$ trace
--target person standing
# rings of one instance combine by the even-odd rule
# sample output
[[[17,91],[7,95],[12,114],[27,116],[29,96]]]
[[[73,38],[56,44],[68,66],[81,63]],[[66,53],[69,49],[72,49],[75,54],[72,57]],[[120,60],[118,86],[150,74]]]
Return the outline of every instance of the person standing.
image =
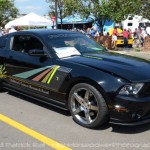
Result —
[[[133,34],[130,28],[128,30],[128,35],[129,33],[128,37],[130,38],[133,38]]]
[[[123,32],[124,43],[124,47],[127,48],[128,48],[128,40],[129,34],[127,30],[125,28]]]
[[[135,48],[139,47],[140,42],[139,44],[138,34],[137,27],[133,33],[133,47]]]
[[[94,29],[92,28],[91,27],[90,34],[93,39],[95,37],[95,33],[96,33]]]
[[[103,35],[106,36],[107,36],[107,32],[105,28],[103,30]]]
[[[112,48],[114,48],[115,50],[116,46],[117,36],[118,34],[117,27],[115,27],[112,34]]]
[[[148,35],[145,28],[143,30],[142,28],[141,37],[141,44],[143,48],[145,38],[148,36]]]

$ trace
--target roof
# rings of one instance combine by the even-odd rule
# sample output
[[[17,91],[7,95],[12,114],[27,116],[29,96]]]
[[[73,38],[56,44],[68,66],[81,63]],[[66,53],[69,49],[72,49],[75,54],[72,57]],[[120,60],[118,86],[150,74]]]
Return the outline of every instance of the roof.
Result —
[[[77,33],[75,34],[79,33],[79,32],[64,30],[59,30],[45,29],[33,29],[29,30],[24,30],[16,32],[14,32],[15,34],[20,33],[27,33],[39,35],[43,35],[56,34],[73,34]]]

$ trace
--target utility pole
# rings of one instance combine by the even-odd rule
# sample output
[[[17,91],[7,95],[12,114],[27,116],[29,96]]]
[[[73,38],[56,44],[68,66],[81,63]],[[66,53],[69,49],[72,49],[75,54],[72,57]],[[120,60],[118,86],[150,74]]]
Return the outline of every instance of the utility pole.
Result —
[[[58,16],[57,9],[57,0],[55,0],[55,12],[56,24],[56,30],[58,28],[58,24],[57,20]]]

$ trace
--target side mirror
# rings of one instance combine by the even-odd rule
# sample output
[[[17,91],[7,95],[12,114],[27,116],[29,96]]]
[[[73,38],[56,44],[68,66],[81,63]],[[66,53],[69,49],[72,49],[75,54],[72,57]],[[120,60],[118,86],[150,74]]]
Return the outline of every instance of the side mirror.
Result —
[[[37,49],[32,49],[28,51],[28,54],[32,56],[47,56],[47,55],[43,50]]]

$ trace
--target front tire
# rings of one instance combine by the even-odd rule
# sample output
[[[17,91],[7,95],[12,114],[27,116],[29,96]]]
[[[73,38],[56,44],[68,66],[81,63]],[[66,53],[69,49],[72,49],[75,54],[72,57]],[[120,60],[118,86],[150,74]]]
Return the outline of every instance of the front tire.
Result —
[[[107,122],[108,118],[108,109],[105,101],[104,98],[100,92],[93,86],[89,84],[85,83],[80,83],[73,86],[73,87],[70,92],[69,96],[69,100],[68,102],[70,111],[72,116],[75,121],[76,122],[82,126],[89,128],[94,128],[98,127]]]

